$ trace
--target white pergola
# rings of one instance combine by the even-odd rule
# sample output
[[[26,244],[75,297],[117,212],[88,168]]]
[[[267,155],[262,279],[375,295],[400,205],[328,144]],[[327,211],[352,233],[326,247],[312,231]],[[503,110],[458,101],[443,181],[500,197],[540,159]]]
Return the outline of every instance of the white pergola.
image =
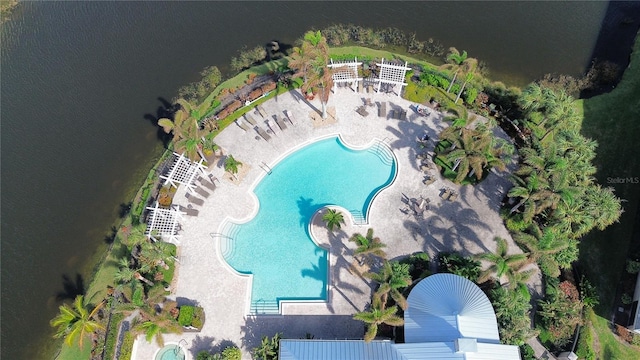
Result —
[[[379,77],[376,81],[378,81],[377,92],[380,92],[380,87],[382,83],[390,84],[395,85],[400,85],[400,89],[397,94],[399,97],[401,96],[402,88],[408,84],[404,82],[406,74],[406,71],[411,70],[407,65],[409,64],[406,61],[404,66],[400,65],[396,65],[387,61],[385,64],[384,57],[381,62],[376,64],[380,67],[380,72]]]
[[[160,208],[158,202],[156,202],[154,207],[147,207],[146,209],[151,210],[150,217],[145,235],[151,240],[155,242],[161,239],[168,242],[179,244],[177,232],[179,224],[177,220],[182,220],[185,213],[177,210]]]
[[[191,161],[182,154],[180,154],[173,152],[175,160],[168,175],[166,176],[160,174],[160,178],[165,179],[164,185],[170,184],[176,188],[180,185],[185,185],[190,193],[195,193],[195,188],[194,183],[198,174],[206,175],[205,168],[203,164],[204,159],[202,159],[196,163]]]
[[[336,69],[332,75],[332,77],[334,84],[334,92],[335,92],[337,83],[354,83],[357,89],[358,82],[363,80],[362,78],[358,78],[358,66],[362,66],[362,62],[358,62],[356,57],[353,61],[334,62],[333,59],[330,59],[330,64],[327,65],[329,68]]]

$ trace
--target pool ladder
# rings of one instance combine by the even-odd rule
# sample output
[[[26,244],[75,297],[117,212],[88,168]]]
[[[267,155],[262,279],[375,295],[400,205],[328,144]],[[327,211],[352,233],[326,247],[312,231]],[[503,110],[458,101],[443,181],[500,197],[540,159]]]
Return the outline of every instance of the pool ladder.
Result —
[[[268,174],[266,175],[271,175],[272,171],[272,169],[263,161],[258,165]]]

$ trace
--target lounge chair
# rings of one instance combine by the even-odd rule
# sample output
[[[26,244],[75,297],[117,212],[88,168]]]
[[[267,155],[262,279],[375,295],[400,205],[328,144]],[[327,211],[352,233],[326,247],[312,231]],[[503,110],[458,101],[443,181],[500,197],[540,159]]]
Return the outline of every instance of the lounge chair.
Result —
[[[445,199],[449,199],[451,193],[450,190],[451,189],[445,188],[441,195],[442,198]]]
[[[261,116],[263,117],[261,118],[267,118],[268,116],[266,112],[262,107],[263,106],[258,105],[257,107],[256,105],[256,108]]]
[[[199,210],[195,209],[187,209],[189,208],[183,210],[183,212],[188,216],[198,216],[199,212]]]
[[[196,205],[200,205],[200,206],[204,204],[204,200],[196,197],[190,194],[191,193],[186,193],[185,196],[189,202],[194,204]]]
[[[284,121],[280,115],[276,115],[275,117],[275,121],[279,128],[284,131],[287,127]]]
[[[239,127],[245,131],[245,132],[249,130],[249,127],[247,126],[239,120],[236,120],[235,122]]]
[[[429,176],[427,177],[423,180],[423,184],[426,185],[430,185],[435,182],[435,178],[433,176]]]
[[[364,106],[361,106],[356,109],[356,111],[357,113],[364,117],[368,116],[369,114],[366,110]]]
[[[251,115],[247,113],[247,114],[244,115],[245,119],[252,125],[257,125],[256,121],[255,120]]]
[[[286,117],[289,121],[292,124],[290,125],[295,125],[294,120],[293,114],[289,111],[286,111],[285,113]]]
[[[216,190],[216,187],[214,183],[202,177],[198,177],[198,182],[199,180],[200,184],[208,188],[209,190],[214,191]]]
[[[381,117],[386,118],[387,114],[386,106],[386,102],[381,102],[379,109],[379,111],[378,116]]]
[[[369,93],[373,93],[373,85],[368,85],[367,88],[367,92]]]
[[[215,185],[215,181],[218,181],[218,183],[220,182],[219,179],[211,174],[209,174],[208,177],[211,182],[211,183]]]
[[[271,140],[271,137],[259,126],[255,126],[254,129],[264,140],[269,141]]]
[[[358,82],[358,93],[362,93],[363,91],[363,86],[362,82]]]
[[[453,191],[452,191],[450,195],[447,200],[452,201],[453,201],[457,200],[458,196],[458,193]]]
[[[406,116],[407,112],[406,110],[400,110],[400,113],[399,120],[404,120],[402,121],[406,120]]]
[[[194,190],[196,193],[205,198],[207,198],[211,195],[206,191],[204,190],[197,186],[196,186]]]

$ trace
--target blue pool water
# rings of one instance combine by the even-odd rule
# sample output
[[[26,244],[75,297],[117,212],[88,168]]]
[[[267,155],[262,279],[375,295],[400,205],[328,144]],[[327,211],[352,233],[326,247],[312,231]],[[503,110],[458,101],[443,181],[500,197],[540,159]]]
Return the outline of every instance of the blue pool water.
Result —
[[[156,355],[155,360],[185,360],[185,354],[182,348],[178,345],[167,345],[160,350]]]
[[[252,309],[261,304],[276,304],[281,300],[326,300],[328,267],[327,251],[315,245],[309,236],[308,225],[314,213],[323,206],[336,205],[349,210],[357,221],[365,218],[370,204],[376,193],[393,182],[396,172],[395,159],[387,147],[378,142],[367,150],[352,150],[344,146],[337,137],[318,141],[301,149],[286,157],[273,168],[271,174],[264,177],[254,190],[260,203],[257,215],[245,224],[233,225],[225,231],[229,236],[222,250],[225,260],[240,273],[253,274]],[[348,213],[345,218],[348,222]]]

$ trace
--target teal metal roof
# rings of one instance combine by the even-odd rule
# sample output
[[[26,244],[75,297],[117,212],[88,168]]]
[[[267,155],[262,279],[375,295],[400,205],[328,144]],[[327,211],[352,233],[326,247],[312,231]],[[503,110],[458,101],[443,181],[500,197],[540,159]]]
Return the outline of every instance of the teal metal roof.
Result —
[[[362,340],[286,340],[282,339],[280,343],[280,360],[319,360],[323,359],[332,360],[369,360],[373,359],[382,360],[404,360],[401,354],[395,350],[391,341],[372,341],[367,343]]]

